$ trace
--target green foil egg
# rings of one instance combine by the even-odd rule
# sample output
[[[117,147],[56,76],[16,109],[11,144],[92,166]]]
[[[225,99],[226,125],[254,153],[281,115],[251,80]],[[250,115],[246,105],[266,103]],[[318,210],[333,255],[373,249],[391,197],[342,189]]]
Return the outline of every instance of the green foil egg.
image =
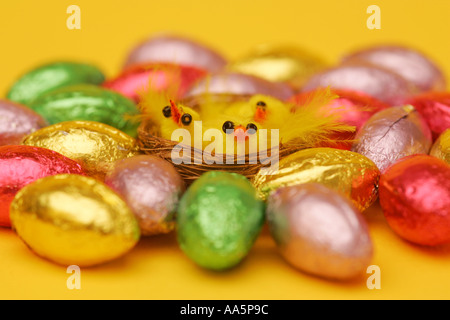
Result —
[[[256,190],[244,176],[234,173],[215,171],[211,171],[204,174],[191,185],[180,200],[177,217],[177,229],[178,243],[185,254],[199,266],[213,270],[224,270],[235,266],[246,257],[261,230],[264,220],[264,213],[265,205],[257,196]]]
[[[136,137],[137,131],[138,123],[129,119],[129,117],[137,115],[139,111],[135,103],[131,100],[116,92],[95,85],[81,84],[64,87],[51,91],[42,95],[30,103],[29,107],[46,119],[50,124],[54,124],[66,121],[83,120],[100,122],[109,125],[118,129],[133,137]]]
[[[103,83],[105,79],[104,73],[95,66],[89,64],[74,62],[56,62],[54,63],[46,64],[38,67],[22,75],[13,85],[7,94],[7,98],[12,101],[18,102],[26,105],[39,96],[55,89],[64,87],[69,85],[80,84],[84,83],[97,85]]]

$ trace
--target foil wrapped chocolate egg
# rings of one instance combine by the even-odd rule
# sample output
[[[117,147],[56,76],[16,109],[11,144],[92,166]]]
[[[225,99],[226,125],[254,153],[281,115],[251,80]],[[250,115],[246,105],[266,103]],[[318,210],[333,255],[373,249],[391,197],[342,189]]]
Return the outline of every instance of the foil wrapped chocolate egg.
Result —
[[[380,171],[372,161],[363,155],[351,151],[332,148],[310,148],[298,151],[280,159],[277,165],[273,165],[267,168],[262,168],[252,179],[252,183],[257,189],[260,197],[265,200],[273,190],[283,187],[312,182],[320,183],[337,191],[351,199],[358,210],[363,211],[376,201],[377,197],[377,187]]]
[[[414,86],[405,79],[397,74],[388,70],[376,66],[361,64],[348,64],[334,67],[318,73],[309,78],[303,87],[301,92],[309,91],[321,87],[331,87],[331,89],[344,89],[357,91],[365,93],[383,102],[391,105],[395,105],[407,98],[417,93]]]
[[[300,89],[301,87],[310,76],[325,68],[327,64],[323,59],[316,55],[311,53],[304,49],[290,46],[282,46],[276,47],[268,45],[260,45],[245,56],[232,62],[228,66],[228,70],[257,76],[273,82],[282,82],[287,83],[295,90]]]
[[[442,71],[430,57],[416,49],[402,46],[385,45],[387,46],[376,46],[364,49],[351,53],[343,58],[342,64],[355,63],[368,63],[382,67],[392,71],[398,74],[417,87],[421,91],[434,91],[445,90],[446,84],[444,75]]]
[[[12,101],[27,105],[33,100],[43,94],[56,89],[71,85],[80,84],[84,84],[82,83],[97,85],[101,84],[105,79],[103,72],[95,66],[90,64],[75,62],[70,62],[56,62],[42,65],[22,75],[12,86],[7,94],[7,98]]]
[[[355,278],[365,273],[373,255],[373,246],[366,221],[362,215],[351,202],[348,198],[329,188],[317,183],[306,183],[299,185],[280,188],[271,193],[267,201],[266,215],[271,234],[275,241],[279,252],[288,263],[301,271],[321,277],[332,279],[345,280]]]
[[[272,82],[262,78],[237,72],[224,72],[212,74],[202,79],[197,83],[186,93],[184,97],[187,98],[200,95],[209,94],[216,95],[220,94],[237,95],[247,95],[262,94],[272,96],[281,100],[286,100],[292,96],[294,92],[290,86],[284,83]]]
[[[117,92],[99,86],[83,84],[80,85],[66,86],[41,95],[30,103],[29,107],[38,113],[47,120],[50,124],[54,124],[66,121],[83,120],[101,122],[116,128],[134,137],[137,136],[137,131],[138,123],[129,119],[139,114],[138,108],[134,102]]]
[[[193,39],[174,35],[163,34],[159,34],[153,36],[139,44],[130,51],[125,62],[125,68],[128,68],[130,65],[150,62],[163,63],[169,63],[181,65],[191,66],[206,70],[210,72],[217,72],[223,69],[227,65],[227,60],[219,53],[208,46]]]
[[[68,121],[52,125],[41,129],[25,137],[22,143],[25,145],[46,148],[57,152],[67,157],[80,163],[89,176],[96,178],[103,181],[106,174],[113,166],[115,161],[134,156],[140,154],[139,148],[135,139],[117,129],[102,123],[91,121]]]
[[[428,154],[432,143],[430,130],[424,120],[416,110],[411,105],[405,106],[391,107],[377,113],[370,118],[357,134],[355,138],[356,142],[352,145],[352,151],[362,154],[372,160],[382,172],[389,166],[403,157],[414,154]]]
[[[179,65],[148,63],[147,64],[133,65],[122,71],[117,77],[110,79],[103,83],[103,87],[116,91],[138,103],[142,94],[150,88],[157,91],[168,91],[174,94],[173,99],[180,99],[198,80],[206,76],[207,71],[196,67]]]
[[[394,232],[402,238],[416,244],[431,246],[450,243],[450,166],[442,160],[428,155],[413,155],[404,158],[391,166],[381,175],[379,186],[379,200],[387,222]]]
[[[177,216],[177,231],[179,244],[184,253],[198,265],[205,268],[215,270],[222,270],[234,267],[246,257],[253,244],[260,232],[264,221],[264,203],[257,198],[256,190],[244,176],[234,173],[215,171],[210,171],[198,178],[186,191],[179,204]]]
[[[450,164],[450,128],[449,128],[440,135],[433,145],[430,151],[430,155],[439,158],[443,160],[447,163]]]
[[[179,201],[185,189],[185,185],[183,180],[173,165],[163,159],[156,156],[148,155],[141,155],[117,161],[112,169],[107,175],[105,179],[105,183],[122,196],[132,210],[139,223],[142,235],[146,236],[151,235],[167,233],[175,229],[175,215]]]
[[[38,114],[32,110],[20,104],[6,100],[0,100],[0,145],[15,145],[20,143],[23,137],[47,125],[47,121]]]
[[[0,146],[0,226],[10,227],[10,204],[17,192],[26,185],[41,178],[48,176],[65,173],[79,174],[82,175],[86,173],[81,166],[76,162],[56,152],[43,148],[29,146],[10,145],[6,146]]]
[[[405,100],[405,103],[413,105],[416,109],[424,118],[432,132],[433,140],[436,140],[440,134],[450,127],[450,92],[428,92],[410,98]]]
[[[93,266],[119,258],[131,250],[140,238],[139,226],[133,214],[121,197],[105,185],[95,179],[78,175],[64,174],[40,179],[22,189],[16,196],[11,205],[11,217],[12,227],[29,248],[39,256],[61,265],[76,265],[82,267]]]

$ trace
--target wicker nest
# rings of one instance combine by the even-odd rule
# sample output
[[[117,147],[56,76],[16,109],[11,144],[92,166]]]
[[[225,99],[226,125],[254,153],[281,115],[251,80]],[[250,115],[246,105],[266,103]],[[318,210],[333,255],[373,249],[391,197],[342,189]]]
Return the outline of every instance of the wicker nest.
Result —
[[[222,163],[213,163],[203,154],[202,150],[197,149],[190,146],[183,146],[186,150],[190,150],[190,154],[183,154],[183,163],[174,162],[172,158],[172,151],[175,146],[181,147],[180,143],[162,138],[158,136],[158,131],[150,121],[143,121],[138,129],[138,143],[141,149],[144,153],[160,157],[172,163],[186,182],[189,185],[204,173],[208,171],[224,171],[237,173],[243,175],[249,179],[256,175],[262,167],[269,166],[271,159],[263,164],[260,160],[258,155],[248,154],[239,157],[235,155],[218,154],[217,157],[222,158]],[[230,95],[196,96],[186,99],[183,103],[196,110],[206,99],[229,103],[241,100],[248,100],[249,95]],[[278,160],[295,152],[306,148],[305,145],[293,143],[281,144],[275,149],[268,149],[265,154],[269,157],[274,157]],[[212,153],[211,157],[216,156]],[[249,160],[252,159],[252,164]]]

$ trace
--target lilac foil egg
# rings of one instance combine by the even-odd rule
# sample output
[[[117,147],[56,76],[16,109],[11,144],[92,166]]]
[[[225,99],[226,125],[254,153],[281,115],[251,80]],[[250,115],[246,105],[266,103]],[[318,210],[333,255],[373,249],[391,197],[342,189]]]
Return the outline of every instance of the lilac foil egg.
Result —
[[[445,90],[446,84],[445,78],[441,69],[425,54],[415,49],[399,46],[374,46],[376,47],[367,48],[350,54],[343,58],[342,64],[365,62],[388,69],[398,74],[410,82],[417,86],[420,91],[438,91]]]
[[[46,126],[47,122],[38,114],[32,110],[20,104],[6,100],[0,100],[0,145],[11,145],[20,144],[23,137],[37,130]]]
[[[272,96],[281,100],[286,100],[293,96],[294,92],[292,88],[287,84],[279,82],[274,82],[255,76],[231,72],[225,72],[223,73],[217,73],[202,79],[187,92],[185,96],[186,97],[196,96],[204,94],[219,94],[242,95],[247,95],[262,94]]]
[[[270,230],[280,253],[290,265],[304,272],[326,278],[344,280],[362,275],[370,263],[373,253],[373,246],[366,221],[362,215],[352,204],[349,199],[337,192],[317,183],[306,183],[287,187],[282,187],[271,193],[268,199],[266,214]]]
[[[358,132],[355,138],[355,142],[352,147],[352,151],[362,154],[374,162],[380,170],[382,172],[401,158],[415,154],[428,154],[432,144],[431,132],[425,121],[415,108],[410,105],[405,106],[391,107],[378,112],[371,117]]]
[[[183,65],[191,66],[206,70],[210,72],[216,72],[221,70],[227,65],[227,60],[219,53],[203,44],[187,38],[171,35],[159,35],[150,38],[141,43],[131,50],[128,56],[124,67],[129,67],[130,65],[153,62],[169,63]]]
[[[121,195],[132,210],[138,220],[142,235],[146,236],[151,235],[168,233],[174,229],[175,225],[175,214],[178,204],[180,198],[185,189],[185,185],[183,180],[174,167],[168,162],[158,157],[149,155],[139,155],[116,162],[115,166],[107,175],[105,179],[105,183]]]
[[[329,87],[336,89],[343,89],[359,91],[367,94],[383,102],[391,105],[395,105],[399,103],[404,99],[416,93],[414,86],[402,77],[397,74],[386,69],[364,64],[354,64],[340,66],[326,70],[311,77],[302,88],[303,92],[312,90],[321,87]]]

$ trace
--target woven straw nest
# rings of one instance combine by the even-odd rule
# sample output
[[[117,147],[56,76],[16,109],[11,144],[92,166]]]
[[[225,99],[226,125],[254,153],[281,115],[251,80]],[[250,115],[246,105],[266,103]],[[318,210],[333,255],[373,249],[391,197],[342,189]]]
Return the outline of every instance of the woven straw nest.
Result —
[[[165,139],[158,136],[158,131],[151,121],[143,121],[138,129],[138,142],[141,149],[144,153],[158,156],[168,161],[173,164],[188,185],[193,182],[205,172],[217,170],[238,173],[250,179],[264,166],[269,166],[271,162],[267,160],[264,165],[256,154],[246,154],[238,158],[236,155],[232,155],[218,154],[217,157],[222,157],[222,163],[214,163],[204,156],[202,150],[188,146],[184,146],[186,150],[190,150],[190,154],[183,154],[184,162],[176,161],[174,162],[172,158],[172,151],[175,146],[182,146],[179,142]],[[304,149],[304,147],[288,144],[290,145],[281,145],[275,149],[267,149],[266,153],[268,157],[276,157],[280,159],[294,152]],[[249,96],[241,95],[229,96],[231,95],[218,95],[213,98],[221,101],[230,102],[242,99],[244,100],[249,98]],[[185,100],[184,103],[190,107],[196,109],[202,102],[203,96],[195,96]],[[207,99],[211,99],[210,95]],[[212,154],[213,157],[217,155]]]

